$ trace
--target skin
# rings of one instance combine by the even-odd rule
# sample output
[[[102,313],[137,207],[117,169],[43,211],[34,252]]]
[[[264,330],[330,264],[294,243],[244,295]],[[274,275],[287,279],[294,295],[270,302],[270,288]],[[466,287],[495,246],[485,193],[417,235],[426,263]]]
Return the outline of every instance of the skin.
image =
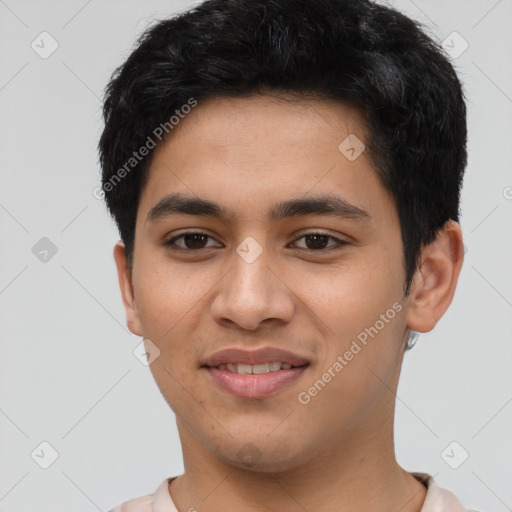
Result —
[[[165,400],[175,413],[183,452],[185,473],[170,484],[170,493],[179,510],[302,511],[420,511],[427,488],[397,464],[393,443],[393,421],[396,392],[408,331],[429,332],[451,304],[463,261],[462,233],[458,223],[449,220],[433,242],[425,248],[408,297],[402,296],[405,273],[399,222],[395,203],[380,182],[365,152],[351,162],[337,148],[350,132],[364,142],[367,132],[358,111],[348,105],[322,100],[282,101],[268,95],[234,99],[216,98],[201,102],[155,150],[147,183],[142,192],[137,215],[133,270],[128,269],[123,242],[116,243],[114,253],[129,330],[153,342],[161,352],[150,367]],[[300,378],[273,396],[262,399],[238,398],[220,390],[200,366],[200,361],[220,349],[234,346],[244,348],[279,346],[308,358],[310,365]],[[371,214],[369,223],[319,215],[286,218],[277,222],[267,219],[267,209],[281,200],[325,194],[337,194]],[[148,223],[147,213],[164,195],[177,192],[214,201],[233,211],[226,221],[204,216],[174,215]],[[366,328],[373,325],[396,302],[403,307],[307,405],[297,401],[298,393],[308,390]],[[181,253],[162,244],[182,232],[188,228],[211,236]],[[250,235],[264,251],[249,265],[235,250]],[[302,237],[317,230],[348,243],[338,247],[334,239],[324,239],[324,246]],[[240,457],[239,450],[252,450],[252,460]],[[184,238],[174,243],[186,248]]]

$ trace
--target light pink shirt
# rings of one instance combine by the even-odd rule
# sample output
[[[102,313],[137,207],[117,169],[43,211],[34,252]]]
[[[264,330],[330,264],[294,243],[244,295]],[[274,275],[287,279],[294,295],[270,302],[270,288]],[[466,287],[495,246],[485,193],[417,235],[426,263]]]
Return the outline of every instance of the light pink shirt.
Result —
[[[178,512],[178,511],[169,493],[168,484],[174,478],[166,478],[159,486],[154,494],[141,497],[129,500],[110,510],[109,512]],[[427,485],[427,494],[421,512],[477,512],[463,507],[454,495],[450,492],[437,486],[434,480],[430,475],[423,473],[411,473],[418,479]]]

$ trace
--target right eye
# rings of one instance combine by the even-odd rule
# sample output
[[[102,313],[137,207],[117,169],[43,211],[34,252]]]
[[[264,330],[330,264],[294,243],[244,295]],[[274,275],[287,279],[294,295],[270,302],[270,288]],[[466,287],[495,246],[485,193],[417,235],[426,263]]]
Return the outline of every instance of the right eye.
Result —
[[[172,250],[195,251],[211,248],[213,246],[204,246],[208,239],[214,240],[211,236],[205,233],[201,232],[193,231],[189,231],[175,236],[168,240],[164,242],[164,246],[171,248]],[[183,245],[175,244],[178,240],[182,241]]]

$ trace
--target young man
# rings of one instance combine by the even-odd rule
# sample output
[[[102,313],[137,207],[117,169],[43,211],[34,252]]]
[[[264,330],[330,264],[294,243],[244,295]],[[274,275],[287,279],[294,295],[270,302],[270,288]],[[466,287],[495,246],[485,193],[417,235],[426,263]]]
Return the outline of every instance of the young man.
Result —
[[[116,512],[213,511],[348,511],[454,512],[466,510],[450,492],[440,489],[428,474],[405,472],[395,460],[393,437],[395,396],[404,352],[416,333],[431,331],[452,302],[463,260],[462,234],[459,221],[459,197],[466,160],[466,112],[461,86],[449,61],[416,23],[392,9],[363,0],[211,0],[149,29],[108,85],[104,109],[106,125],[100,143],[104,198],[122,236],[114,251],[129,330],[144,339],[151,370],[164,398],[175,413],[184,457],[185,474],[164,480],[153,495],[132,499],[112,510]]]

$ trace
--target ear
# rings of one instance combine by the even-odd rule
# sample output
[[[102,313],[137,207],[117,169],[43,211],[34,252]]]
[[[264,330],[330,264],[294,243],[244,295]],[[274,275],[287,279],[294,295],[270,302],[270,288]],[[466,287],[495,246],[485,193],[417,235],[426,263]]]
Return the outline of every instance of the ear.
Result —
[[[128,329],[135,335],[142,336],[141,324],[136,306],[132,281],[131,271],[128,265],[124,243],[120,240],[114,247],[113,254],[117,268],[119,284],[125,311]]]
[[[437,322],[448,308],[452,301],[463,262],[464,256],[464,249],[461,226],[456,222],[450,219],[438,233],[436,239],[427,246],[423,248],[419,267],[414,275],[410,294],[407,300],[406,324],[409,328],[418,332],[427,332],[433,329]]]

